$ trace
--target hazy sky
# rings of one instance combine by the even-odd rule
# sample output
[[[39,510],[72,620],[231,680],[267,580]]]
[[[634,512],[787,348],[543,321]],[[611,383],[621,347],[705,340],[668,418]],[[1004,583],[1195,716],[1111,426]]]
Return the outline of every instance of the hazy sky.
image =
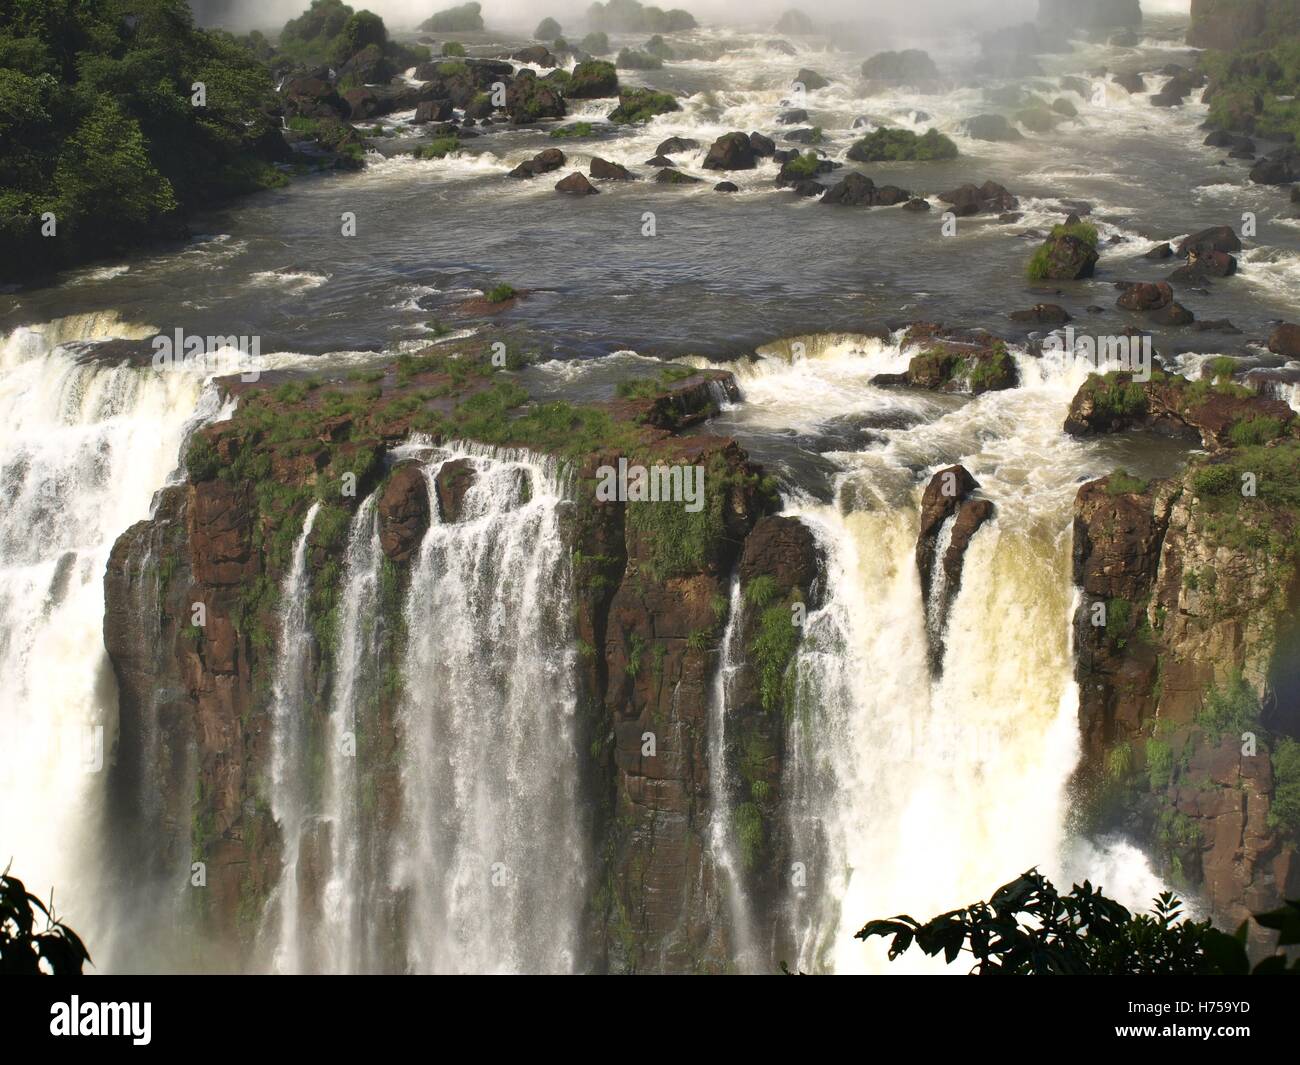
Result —
[[[801,5],[785,0],[658,0],[660,8],[683,7],[703,21],[750,26],[772,24],[783,10],[799,5],[817,21],[869,23],[880,20],[899,26],[912,26],[933,33],[939,23],[1005,25],[1034,17],[1038,0],[818,0]],[[481,0],[487,27],[528,34],[544,16],[554,16],[565,28],[582,29],[582,17],[591,0]],[[253,25],[276,28],[305,9],[311,0],[192,0],[192,6],[203,22],[212,21],[208,12],[226,10],[234,13],[232,20],[242,27]],[[412,28],[434,12],[452,6],[459,0],[348,0],[356,8],[366,7],[380,14],[392,29]],[[1190,0],[1143,0],[1143,10],[1151,12],[1188,12]]]

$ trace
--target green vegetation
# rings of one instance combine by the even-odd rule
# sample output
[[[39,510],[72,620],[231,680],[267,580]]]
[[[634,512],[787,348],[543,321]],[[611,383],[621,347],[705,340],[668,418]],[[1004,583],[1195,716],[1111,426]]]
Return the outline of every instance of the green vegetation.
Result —
[[[488,303],[495,304],[499,304],[515,298],[518,294],[516,290],[509,284],[503,283],[495,286],[484,295]]]
[[[761,574],[750,581],[744,588],[744,598],[747,605],[756,609],[762,609],[768,606],[777,596],[779,591],[774,577],[767,574]]]
[[[792,611],[788,605],[774,604],[764,609],[760,617],[758,631],[749,647],[752,662],[758,672],[761,703],[765,710],[772,710],[786,705],[786,672],[799,644],[801,630],[794,624]]]
[[[781,172],[783,178],[790,178],[796,180],[802,180],[811,178],[817,175],[821,161],[820,157],[813,151],[809,151],[798,156],[790,158],[783,164]]]
[[[578,138],[591,136],[594,128],[591,123],[584,121],[550,130],[549,136],[554,139]]]
[[[1292,135],[1300,140],[1300,102],[1296,98],[1300,93],[1300,38],[1296,38],[1296,26],[1288,34],[1280,33],[1268,39],[1273,42],[1269,47],[1252,46],[1230,53],[1208,51],[1201,56],[1200,66],[1210,77],[1213,90],[1210,96],[1210,123],[1219,128],[1264,136]]]
[[[533,37],[538,40],[545,41],[553,41],[562,36],[562,27],[553,17],[544,17],[534,31]]]
[[[1073,237],[1083,242],[1096,251],[1098,247],[1099,236],[1096,227],[1086,223],[1081,222],[1074,224],[1061,224],[1054,227],[1048,239],[1036,251],[1027,268],[1027,278],[1031,281],[1041,281],[1050,279],[1052,260],[1055,242],[1064,237]]]
[[[1143,416],[1148,410],[1148,398],[1142,384],[1135,382],[1127,375],[1113,371],[1103,375],[1090,374],[1085,385],[1097,414],[1115,421]]]
[[[1229,431],[1229,438],[1234,445],[1241,447],[1259,446],[1283,436],[1284,426],[1280,418],[1255,415],[1234,424]]]
[[[679,365],[669,364],[662,368],[656,377],[637,378],[619,382],[616,388],[616,393],[621,399],[652,399],[662,395],[674,384],[694,376],[698,373],[694,368]]]
[[[1272,763],[1275,786],[1269,817],[1270,827],[1288,834],[1294,839],[1300,839],[1300,742],[1290,737],[1281,739],[1272,755]]]
[[[1146,494],[1150,483],[1132,475],[1123,469],[1118,469],[1109,476],[1106,487],[1107,494],[1113,497],[1130,494]]]
[[[662,68],[663,60],[658,56],[642,51],[624,48],[618,54],[615,61],[616,68],[630,70],[656,70]]]
[[[441,54],[443,57],[454,58],[463,58],[467,56],[467,51],[464,45],[459,42],[447,42],[442,45]]]
[[[481,5],[477,2],[469,2],[436,13],[419,25],[419,29],[426,32],[444,33],[457,32],[479,32],[484,30],[484,24],[481,14]]]
[[[619,124],[633,124],[645,122],[659,114],[680,111],[680,106],[675,96],[670,93],[658,92],[650,89],[638,88],[621,90],[619,96],[620,103],[608,117],[610,121]]]
[[[1173,762],[1172,751],[1168,743],[1153,736],[1146,741],[1146,762],[1149,784],[1152,789],[1161,790],[1168,787],[1173,778]]]
[[[663,10],[655,6],[644,6],[637,0],[609,0],[605,3],[596,2],[587,7],[586,18],[593,31],[605,31],[619,33],[667,33],[688,31],[697,28],[697,22],[690,13],[681,9]]]
[[[915,945],[928,956],[942,956],[950,964],[966,952],[973,959],[972,975],[1260,975],[1300,971],[1300,961],[1290,962],[1282,952],[1263,959],[1252,969],[1246,950],[1246,923],[1232,936],[1218,930],[1208,921],[1197,922],[1181,917],[1182,903],[1169,891],[1156,898],[1152,914],[1135,915],[1086,881],[1063,895],[1035,869],[998,889],[988,902],[978,902],[921,923],[907,915],[869,922],[856,935],[857,939],[890,938],[889,956],[892,961]],[[1280,910],[1254,916],[1260,927],[1281,931],[1277,945],[1284,947],[1300,942],[1300,904],[1288,902]]]
[[[909,131],[882,127],[856,142],[849,150],[848,157],[860,162],[905,161],[930,161],[955,159],[958,155],[957,145],[951,140],[933,128],[919,136]]]
[[[440,159],[461,149],[462,145],[458,137],[454,135],[439,137],[416,149],[414,156],[418,159]]]
[[[124,250],[152,239],[178,235],[185,212],[225,198],[286,183],[270,162],[284,151],[276,127],[274,90],[269,72],[249,50],[225,33],[197,29],[184,0],[89,0],[73,5],[57,0],[31,0],[8,6],[0,35],[0,188],[0,279],[28,280],[55,269]],[[191,102],[197,81],[206,86],[204,107]],[[57,226],[51,236],[41,235],[50,220]]]
[[[579,44],[580,50],[595,56],[610,54],[611,48],[607,34],[599,31],[586,34]]]
[[[1196,716],[1196,722],[1208,735],[1218,738],[1228,735],[1239,736],[1242,732],[1259,730],[1261,710],[1258,696],[1238,671],[1229,677],[1225,687],[1212,686],[1206,693],[1202,707]]]

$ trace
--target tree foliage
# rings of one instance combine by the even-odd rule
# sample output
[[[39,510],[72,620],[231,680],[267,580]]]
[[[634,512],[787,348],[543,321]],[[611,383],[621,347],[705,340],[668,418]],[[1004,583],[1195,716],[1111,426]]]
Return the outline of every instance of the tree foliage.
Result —
[[[79,975],[85,963],[90,961],[89,955],[78,935],[56,918],[39,899],[28,892],[22,881],[9,876],[7,872],[0,876],[0,975]]]
[[[2,257],[0,274],[21,280],[92,257],[118,252],[151,238],[179,234],[184,211],[235,194],[284,182],[269,162],[281,147],[270,74],[251,52],[225,33],[197,29],[185,0],[2,0],[0,27],[0,237],[13,253]],[[54,235],[42,235],[42,227],[47,213],[54,216]],[[194,84],[202,82],[204,99],[196,104]]]
[[[1286,956],[1278,953],[1261,961],[1252,969],[1246,951],[1247,923],[1243,923],[1234,936],[1215,929],[1211,923],[1182,917],[1182,902],[1168,891],[1155,900],[1153,913],[1134,915],[1086,881],[1063,896],[1041,873],[1031,870],[997,890],[991,898],[921,923],[906,915],[868,922],[855,938],[890,937],[889,957],[892,961],[915,945],[930,957],[942,955],[949,965],[967,952],[973,959],[972,975],[1226,975],[1300,973],[1300,960],[1288,968]],[[1279,932],[1279,947],[1300,945],[1300,902],[1290,901],[1277,911],[1254,916],[1259,926]]]

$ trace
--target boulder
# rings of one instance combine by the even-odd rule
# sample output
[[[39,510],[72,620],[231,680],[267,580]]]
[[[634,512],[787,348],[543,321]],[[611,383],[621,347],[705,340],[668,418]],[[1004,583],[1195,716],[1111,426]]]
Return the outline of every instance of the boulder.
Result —
[[[634,180],[634,176],[622,165],[602,159],[598,157],[592,157],[590,165],[590,173],[593,178],[611,180]]]
[[[776,148],[775,143],[769,138],[757,132],[751,132],[749,138],[751,146],[756,156],[760,158],[770,158],[775,154]]]
[[[667,139],[659,144],[655,150],[656,156],[669,156],[681,152],[697,150],[701,145],[696,140],[674,136]]]
[[[1300,360],[1300,325],[1283,323],[1274,330],[1269,338],[1268,347],[1270,351],[1287,359]]]
[[[594,187],[587,178],[578,171],[574,171],[556,184],[555,189],[559,192],[572,195],[590,195],[597,194],[599,190]]]
[[[417,105],[412,124],[419,125],[426,124],[430,122],[446,122],[454,118],[454,109],[449,99],[421,101]]]
[[[754,169],[757,164],[757,157],[752,143],[746,133],[734,132],[719,137],[710,148],[702,165],[704,169],[725,170],[741,170]]]
[[[966,120],[963,124],[964,131],[973,139],[994,142],[1008,142],[1022,140],[1023,136],[1004,116],[996,114],[981,114]]]
[[[421,463],[410,461],[395,465],[376,507],[381,548],[389,559],[395,562],[407,562],[417,550],[430,523],[430,505],[427,482]],[[460,498],[472,483],[474,470],[467,460],[461,459],[442,465],[437,480],[439,498],[443,495],[444,470],[449,484],[453,478],[447,467],[462,463],[466,468],[464,483],[455,498],[454,509],[458,515]]]
[[[589,60],[576,65],[564,90],[565,97],[571,99],[591,99],[617,96],[619,92],[619,84],[616,69],[612,63],[600,60]]]
[[[813,70],[806,68],[801,68],[793,79],[793,83],[802,84],[805,90],[812,91],[827,87],[830,83],[828,79]]]
[[[508,88],[506,95],[506,110],[511,120],[517,124],[529,124],[538,120],[561,118],[567,113],[563,97],[556,87],[539,79],[530,71],[521,71]]]
[[[969,183],[949,192],[940,194],[939,200],[952,206],[953,213],[960,217],[965,217],[981,213],[1001,213],[1007,211],[1013,211],[1019,207],[1019,200],[1003,186],[990,180],[979,186]]]
[[[1085,239],[1066,233],[1048,237],[1044,244],[1046,251],[1045,259],[1035,258],[1035,265],[1043,268],[1032,276],[1037,280],[1077,280],[1094,276],[1099,255],[1095,247]]]
[[[799,125],[809,121],[809,115],[806,109],[798,108],[800,109],[792,109],[781,112],[777,117],[777,123],[781,125]]]
[[[1025,323],[1033,323],[1053,325],[1062,325],[1071,321],[1071,317],[1067,311],[1057,304],[1039,304],[1028,310],[1012,312],[1009,317],[1015,321]]]
[[[1171,246],[1168,242],[1164,242],[1157,245],[1144,254],[1144,258],[1158,261],[1168,259],[1173,256],[1173,251]]]
[[[729,181],[724,181],[717,183],[714,187],[714,191],[726,193],[734,193],[739,191],[738,186]]]
[[[539,44],[523,48],[513,53],[512,58],[518,62],[538,66],[544,68],[552,68],[556,66],[556,58],[545,45]]]
[[[915,49],[877,53],[862,64],[861,73],[864,78],[890,85],[906,85],[914,87],[924,87],[940,80],[940,72],[927,52]]]
[[[1141,73],[1134,71],[1117,73],[1112,76],[1112,81],[1131,94],[1141,94],[1147,91],[1145,80]]]
[[[702,183],[702,179],[691,176],[674,169],[664,168],[656,175],[655,181],[662,184],[683,185]]]
[[[1250,171],[1250,180],[1258,184],[1282,185],[1300,182],[1300,151],[1293,147],[1284,147],[1260,160]]]
[[[566,164],[566,157],[564,152],[557,148],[548,148],[541,152],[532,159],[524,161],[509,172],[508,176],[520,179],[531,178],[557,170]]]
[[[1149,312],[1168,307],[1173,301],[1173,291],[1171,286],[1165,282],[1151,283],[1142,282],[1138,283],[1126,283],[1116,304],[1123,309],[1136,312]]]

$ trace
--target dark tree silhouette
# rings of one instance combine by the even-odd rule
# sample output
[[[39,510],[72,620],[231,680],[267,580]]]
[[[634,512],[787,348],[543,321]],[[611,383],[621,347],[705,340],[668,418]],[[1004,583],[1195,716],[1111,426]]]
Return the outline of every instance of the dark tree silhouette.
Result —
[[[0,877],[0,975],[80,975],[90,957],[79,936],[64,924],[36,897],[27,891],[22,881],[9,876],[8,871]]]
[[[1300,959],[1288,967],[1286,955],[1277,953],[1251,967],[1246,949],[1247,921],[1232,936],[1214,928],[1210,922],[1180,918],[1183,903],[1168,891],[1155,899],[1153,913],[1134,915],[1086,881],[1064,895],[1034,869],[998,889],[990,899],[938,916],[923,924],[906,915],[868,922],[855,938],[892,937],[888,955],[892,961],[914,945],[930,956],[942,955],[951,964],[965,951],[974,957],[973,975],[1045,975],[1068,974],[1133,975],[1228,975],[1300,973]],[[1278,947],[1300,945],[1300,902],[1289,901],[1278,910],[1253,916],[1258,925],[1279,932]]]

